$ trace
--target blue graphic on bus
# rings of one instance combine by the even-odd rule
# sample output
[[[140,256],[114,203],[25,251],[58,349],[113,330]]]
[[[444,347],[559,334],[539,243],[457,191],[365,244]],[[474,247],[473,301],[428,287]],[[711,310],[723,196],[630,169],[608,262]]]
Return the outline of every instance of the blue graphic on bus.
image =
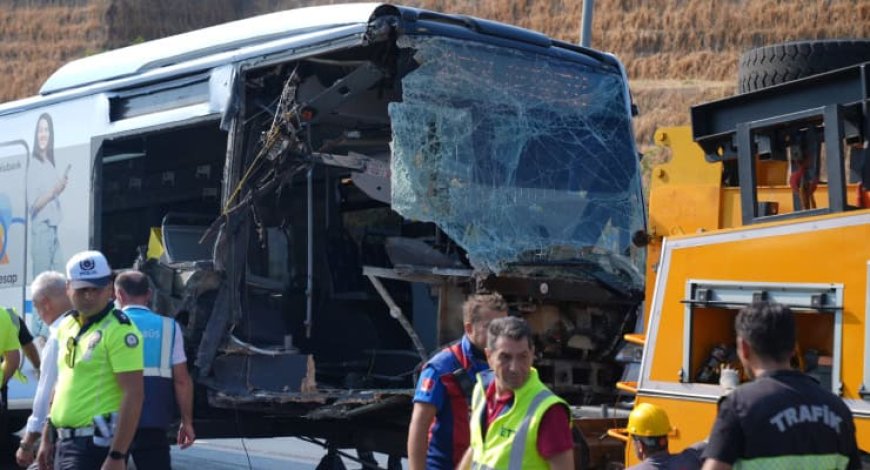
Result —
[[[6,255],[6,252],[8,244],[8,235],[11,226],[15,224],[25,224],[25,218],[15,217],[12,214],[11,202],[6,194],[0,194],[0,264],[4,264],[8,262]]]

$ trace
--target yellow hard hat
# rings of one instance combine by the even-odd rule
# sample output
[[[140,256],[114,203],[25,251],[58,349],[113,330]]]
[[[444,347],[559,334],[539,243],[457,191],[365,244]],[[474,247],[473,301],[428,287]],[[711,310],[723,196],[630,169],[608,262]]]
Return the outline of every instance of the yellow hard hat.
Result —
[[[668,417],[663,408],[647,403],[642,403],[635,406],[629,416],[627,430],[629,434],[643,437],[664,436],[669,434],[671,428]]]

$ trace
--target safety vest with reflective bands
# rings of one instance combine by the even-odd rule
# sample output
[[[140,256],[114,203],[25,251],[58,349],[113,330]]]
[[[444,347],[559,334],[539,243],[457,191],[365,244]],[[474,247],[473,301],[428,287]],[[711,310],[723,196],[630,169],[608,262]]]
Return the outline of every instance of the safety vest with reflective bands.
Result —
[[[488,426],[485,439],[482,434],[482,424],[486,418],[486,388],[489,382],[479,373],[478,382],[473,392],[471,426],[471,446],[473,450],[472,469],[490,470],[548,469],[549,465],[538,452],[537,447],[538,431],[543,415],[553,404],[568,407],[567,403],[548,389],[540,380],[536,369],[532,368],[525,384],[514,392],[513,402],[509,410],[498,417]]]
[[[129,317],[141,332],[143,339],[144,369],[144,385],[145,397],[138,428],[157,428],[164,429],[168,427],[172,420],[175,408],[175,401],[171,361],[176,329],[174,319],[158,315],[149,309],[138,306],[128,306],[123,309],[124,313]]]
[[[141,371],[143,367],[142,337],[138,329],[124,313],[116,309],[110,302],[102,311],[88,318],[80,318],[80,314],[74,310],[66,313],[60,322],[56,334],[58,347],[57,370],[57,380],[50,412],[50,420],[57,428],[79,428],[92,426],[96,417],[103,416],[119,411],[124,392],[119,385],[116,374]]]
[[[13,331],[9,331],[13,333],[16,339],[19,333],[20,327],[20,317],[15,313],[13,309],[9,309],[0,307],[0,315],[2,315],[9,318]],[[19,349],[21,345],[15,345],[16,341],[9,341],[10,344],[3,344],[0,352],[5,352],[8,350],[12,350]]]
[[[15,338],[18,338],[21,327],[21,319],[17,314],[14,309],[0,307],[0,315],[8,316],[10,322],[14,328],[14,333]],[[10,344],[3,344],[0,348],[0,354],[10,350],[20,349],[23,345],[22,345],[16,341],[10,341]],[[27,377],[23,374],[20,367],[13,373],[12,377],[23,383],[27,383],[28,381]],[[0,364],[3,360],[2,355],[0,355]],[[20,364],[23,366],[23,359]]]

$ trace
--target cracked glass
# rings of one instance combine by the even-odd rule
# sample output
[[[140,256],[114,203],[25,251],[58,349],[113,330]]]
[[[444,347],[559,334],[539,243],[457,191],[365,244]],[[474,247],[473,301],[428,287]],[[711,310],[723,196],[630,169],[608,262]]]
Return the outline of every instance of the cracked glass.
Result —
[[[498,273],[508,269],[577,266],[618,275],[634,287],[642,286],[643,251],[631,245],[632,233],[644,228],[639,162],[633,140],[624,79],[617,67],[442,37],[402,36],[398,45],[408,53],[412,69],[402,78],[403,100],[389,105],[392,128],[391,193],[393,209],[408,219],[433,222],[466,250],[474,269]]]

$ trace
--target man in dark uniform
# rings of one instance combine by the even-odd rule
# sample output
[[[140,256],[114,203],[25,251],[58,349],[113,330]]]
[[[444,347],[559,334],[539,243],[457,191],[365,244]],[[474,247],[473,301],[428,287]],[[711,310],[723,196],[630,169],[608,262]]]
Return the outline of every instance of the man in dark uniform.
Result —
[[[755,380],[739,387],[722,400],[705,453],[704,470],[727,470],[738,464],[743,468],[861,469],[852,414],[842,400],[823,388],[809,376],[791,369],[790,362],[796,339],[794,316],[788,308],[778,304],[759,302],[742,309],[736,317],[737,352],[745,370],[751,373]]]
[[[408,438],[409,470],[435,469],[454,469],[470,444],[469,424],[470,400],[477,373],[489,369],[484,352],[487,340],[487,328],[493,319],[505,317],[507,313],[507,304],[498,293],[471,295],[463,305],[463,317],[465,332],[461,340],[444,349],[427,362],[420,376],[414,398],[414,405]]]
[[[669,435],[672,430],[669,419],[665,410],[658,406],[648,403],[640,403],[635,405],[628,418],[627,431],[631,437],[635,453],[642,462],[626,470],[696,470],[701,467],[700,452],[698,448],[705,443],[690,447],[677,454],[670,454],[669,449]]]

